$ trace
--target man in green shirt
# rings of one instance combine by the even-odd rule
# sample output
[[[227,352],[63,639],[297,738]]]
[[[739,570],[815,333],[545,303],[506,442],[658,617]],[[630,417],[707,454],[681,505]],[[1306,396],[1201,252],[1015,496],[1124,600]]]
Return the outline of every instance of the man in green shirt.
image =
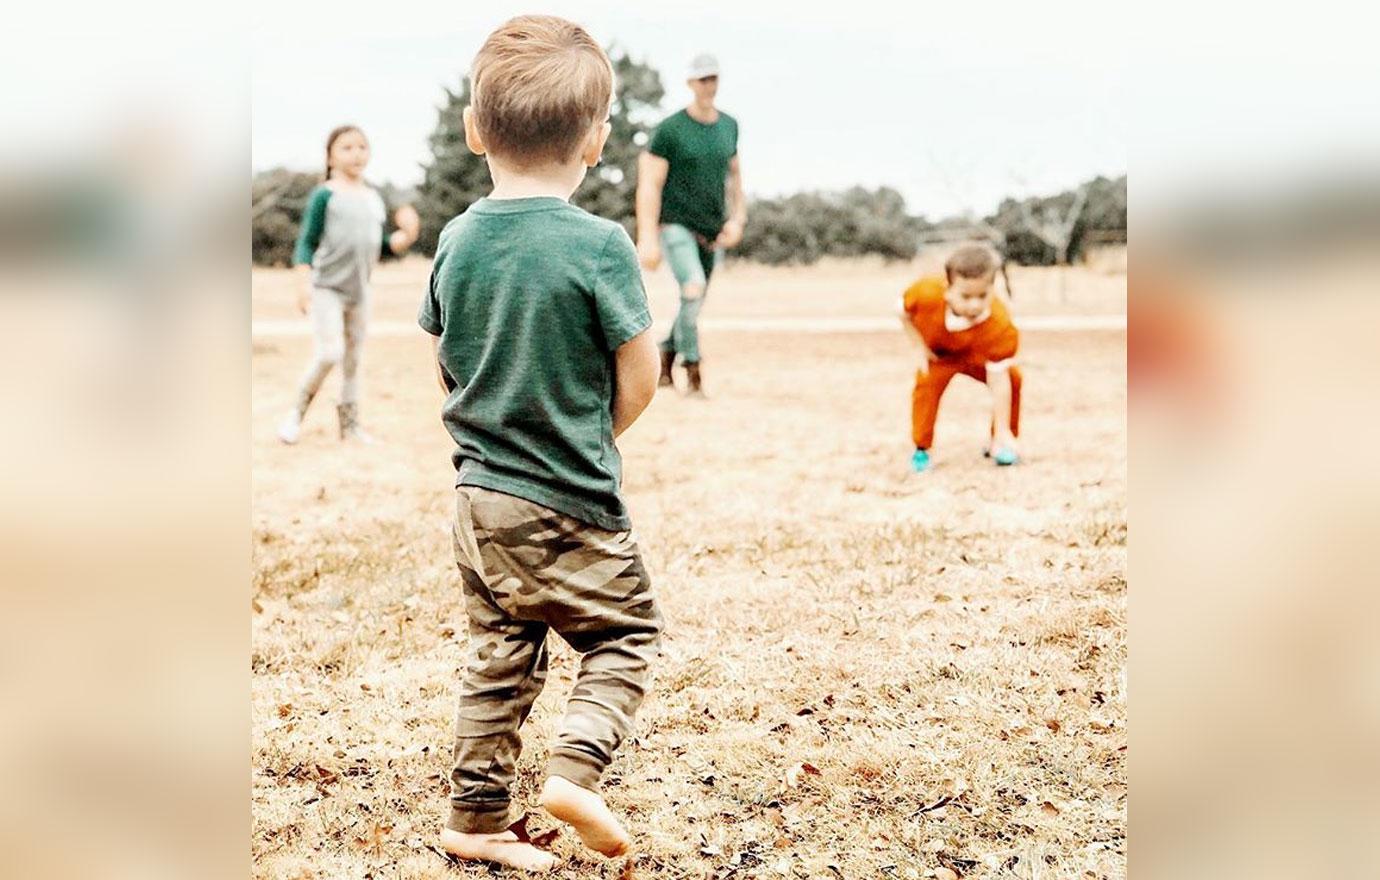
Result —
[[[711,55],[701,54],[691,62],[687,81],[695,99],[684,109],[667,117],[658,127],[640,160],[636,204],[639,260],[647,269],[657,269],[664,255],[680,287],[680,306],[670,334],[661,343],[661,386],[673,386],[672,370],[678,354],[685,367],[690,395],[702,396],[697,319],[706,294],[708,281],[725,248],[735,247],[742,238],[746,215],[738,152],[738,122],[715,106],[719,73],[718,61]]]

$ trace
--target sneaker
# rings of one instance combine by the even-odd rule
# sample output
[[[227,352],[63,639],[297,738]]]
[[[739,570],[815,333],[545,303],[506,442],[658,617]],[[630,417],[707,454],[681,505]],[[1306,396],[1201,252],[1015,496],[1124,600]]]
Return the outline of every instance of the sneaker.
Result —
[[[302,415],[298,412],[293,410],[279,425],[277,432],[278,439],[284,444],[293,445],[297,443],[300,438],[300,434],[302,422]]]
[[[915,472],[922,472],[926,470],[930,467],[930,457],[926,449],[916,449],[911,458],[911,466]]]
[[[1015,450],[1010,447],[1004,446],[997,449],[990,454],[992,458],[998,466],[1011,466],[1018,462],[1019,458]]]

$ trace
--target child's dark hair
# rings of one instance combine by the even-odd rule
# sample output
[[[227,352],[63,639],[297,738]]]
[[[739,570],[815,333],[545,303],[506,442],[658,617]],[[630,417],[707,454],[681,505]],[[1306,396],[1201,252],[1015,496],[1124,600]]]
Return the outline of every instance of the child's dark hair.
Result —
[[[1001,261],[995,250],[988,245],[979,243],[970,243],[960,247],[951,254],[945,263],[945,271],[947,279],[951,284],[955,276],[970,279],[982,278],[994,274],[1001,265]]]
[[[323,180],[329,180],[331,171],[330,160],[330,152],[335,142],[342,136],[351,132],[357,132],[363,135],[362,129],[353,124],[345,124],[336,127],[329,134],[326,141],[325,150],[325,168]]]

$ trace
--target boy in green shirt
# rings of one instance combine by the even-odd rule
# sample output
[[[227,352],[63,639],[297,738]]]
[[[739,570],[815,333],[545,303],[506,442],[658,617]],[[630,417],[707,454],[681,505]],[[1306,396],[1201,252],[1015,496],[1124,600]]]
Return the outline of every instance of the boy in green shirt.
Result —
[[[468,660],[460,695],[451,783],[451,812],[442,835],[443,848],[459,857],[537,871],[553,868],[555,858],[509,831],[509,793],[521,744],[518,732],[546,678],[546,636],[553,630],[584,656],[548,766],[540,803],[554,817],[572,825],[587,846],[609,857],[626,853],[631,839],[598,793],[598,780],[629,730],[647,686],[649,663],[658,651],[662,621],[620,492],[621,460],[613,439],[636,419],[656,392],[658,357],[634,246],[623,228],[567,203],[588,168],[597,164],[608,133],[614,74],[605,53],[583,29],[558,17],[528,16],[512,19],[488,37],[471,67],[472,103],[464,112],[467,145],[489,163],[494,190],[444,227],[418,323],[433,336],[439,379],[447,394],[441,418],[455,442],[457,508],[454,535],[469,624]]]

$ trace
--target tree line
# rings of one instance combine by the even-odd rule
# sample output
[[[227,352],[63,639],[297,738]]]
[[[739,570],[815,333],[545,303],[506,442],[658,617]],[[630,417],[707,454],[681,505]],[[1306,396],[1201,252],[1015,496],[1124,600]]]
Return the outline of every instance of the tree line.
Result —
[[[1114,179],[1098,177],[1074,189],[1044,197],[1004,200],[992,214],[980,219],[950,218],[934,221],[908,213],[901,193],[889,187],[807,192],[780,197],[751,199],[744,239],[731,257],[769,264],[811,264],[825,257],[877,256],[903,260],[914,257],[925,237],[951,230],[960,235],[971,229],[995,241],[1015,263],[1045,265],[1078,259],[1088,240],[1126,237],[1126,176]],[[659,118],[664,88],[658,72],[615,47],[610,53],[616,72],[617,91],[611,114],[612,131],[600,165],[589,173],[571,201],[588,211],[620,222],[633,233],[637,159]],[[407,200],[415,205],[421,220],[421,235],[414,249],[430,256],[443,225],[489,191],[490,183],[486,164],[465,147],[460,110],[469,103],[469,82],[463,79],[458,90],[448,89],[429,140],[431,156],[415,193],[380,185],[389,209]],[[320,181],[320,175],[278,168],[257,173],[252,180],[252,259],[258,265],[288,265],[307,196]]]

